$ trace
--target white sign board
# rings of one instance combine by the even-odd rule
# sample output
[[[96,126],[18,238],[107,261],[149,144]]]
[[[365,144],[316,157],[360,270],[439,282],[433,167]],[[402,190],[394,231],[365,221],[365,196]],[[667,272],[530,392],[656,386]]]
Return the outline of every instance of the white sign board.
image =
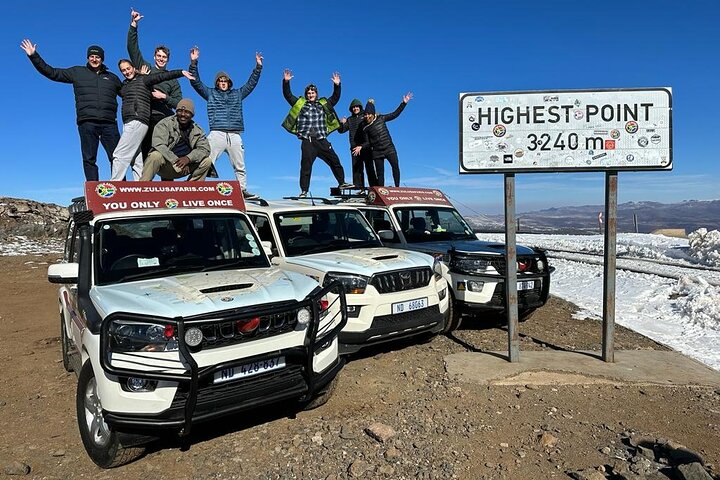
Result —
[[[583,90],[512,92],[461,93],[459,105],[460,125],[460,173],[492,173],[637,170],[672,170],[672,93],[670,88],[643,89]]]

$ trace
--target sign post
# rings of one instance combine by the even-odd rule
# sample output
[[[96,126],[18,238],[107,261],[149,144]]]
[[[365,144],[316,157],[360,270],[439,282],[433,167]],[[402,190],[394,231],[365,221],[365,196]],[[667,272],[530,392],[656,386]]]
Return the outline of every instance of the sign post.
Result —
[[[614,362],[615,277],[617,220],[617,171],[672,170],[672,93],[670,88],[637,88],[630,89],[574,90],[461,93],[459,100],[460,134],[459,174],[503,173],[505,177],[506,280],[505,289],[508,330],[509,358],[511,362],[519,361],[519,346],[517,330],[517,291],[515,205],[515,174],[547,172],[606,172],[604,226],[603,350],[602,357],[605,362]]]

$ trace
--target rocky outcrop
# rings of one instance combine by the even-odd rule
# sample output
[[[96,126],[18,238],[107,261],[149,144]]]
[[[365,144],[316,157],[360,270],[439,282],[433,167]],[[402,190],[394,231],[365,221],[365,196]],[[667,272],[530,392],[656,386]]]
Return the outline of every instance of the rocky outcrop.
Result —
[[[13,237],[22,236],[35,239],[56,238],[63,236],[69,216],[67,208],[52,204],[48,204],[29,200],[0,197],[0,241]]]

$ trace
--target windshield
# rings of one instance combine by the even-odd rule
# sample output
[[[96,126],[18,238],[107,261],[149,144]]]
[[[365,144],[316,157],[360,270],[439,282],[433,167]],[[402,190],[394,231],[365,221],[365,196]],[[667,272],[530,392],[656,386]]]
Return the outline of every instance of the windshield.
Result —
[[[191,215],[183,215],[148,218],[129,218],[98,223],[95,227],[94,238],[96,281],[98,285],[198,271],[266,267],[270,264],[252,228],[244,215],[211,215],[199,213]]]
[[[335,210],[288,212],[275,215],[275,221],[281,241],[287,256],[293,256],[352,248],[377,247],[382,246],[374,232],[361,213],[356,210]]]
[[[408,243],[415,243],[439,241],[454,240],[477,239],[471,228],[454,208],[442,207],[408,207],[395,209],[395,214]]]

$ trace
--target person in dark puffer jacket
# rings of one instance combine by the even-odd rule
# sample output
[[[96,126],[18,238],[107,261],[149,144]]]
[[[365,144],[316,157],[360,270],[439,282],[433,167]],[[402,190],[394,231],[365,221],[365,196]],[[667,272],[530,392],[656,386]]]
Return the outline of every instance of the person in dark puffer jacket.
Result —
[[[344,117],[340,119],[341,124],[338,130],[339,133],[349,132],[350,154],[356,146],[361,145],[365,142],[365,136],[361,126],[364,119],[364,111],[360,99],[353,99],[350,105],[349,109],[351,116],[347,118]],[[360,155],[352,155],[352,166],[353,184],[361,189],[365,190],[364,169],[367,173],[369,186],[374,186],[379,185],[375,171],[372,154],[369,148],[361,151]]]
[[[191,80],[191,84],[197,93],[207,101],[207,111],[209,119],[209,131],[208,138],[211,148],[210,158],[213,164],[223,152],[227,152],[236,177],[241,186],[245,199],[255,199],[259,197],[247,190],[247,178],[244,157],[244,148],[241,135],[244,131],[244,124],[242,102],[255,88],[261,75],[263,58],[262,53],[255,52],[256,65],[247,81],[242,87],[233,89],[233,82],[227,73],[221,71],[216,74],[213,88],[208,87],[200,79],[198,67],[198,61],[200,53],[198,47],[193,47],[190,52],[190,65],[189,70],[195,79]]]
[[[21,46],[38,72],[53,81],[72,84],[75,97],[76,115],[81,147],[84,175],[87,181],[99,181],[97,162],[98,143],[102,144],[111,164],[112,156],[120,138],[117,123],[117,96],[121,88],[121,83],[118,77],[109,71],[103,63],[105,50],[95,44],[87,49],[87,65],[65,68],[55,68],[48,65],[37,52],[37,46],[28,39],[23,39]]]
[[[120,94],[123,100],[121,111],[123,124],[123,132],[119,142],[113,154],[112,171],[111,181],[125,180],[128,167],[132,164],[133,179],[137,181],[142,176],[143,162],[141,144],[147,132],[151,116],[152,87],[158,83],[183,76],[189,79],[193,78],[189,72],[181,70],[163,71],[147,74],[151,70],[143,64],[143,72],[138,72],[129,59],[122,59],[118,63],[121,72],[125,78]]]
[[[362,150],[371,149],[379,186],[384,186],[384,160],[387,159],[391,166],[393,175],[394,185],[400,187],[400,174],[399,163],[397,153],[388,129],[385,123],[398,117],[413,96],[410,91],[404,96],[402,101],[395,111],[389,114],[376,114],[374,102],[371,98],[365,106],[365,120],[362,128],[366,137],[365,144],[353,148],[353,155],[360,155]]]

